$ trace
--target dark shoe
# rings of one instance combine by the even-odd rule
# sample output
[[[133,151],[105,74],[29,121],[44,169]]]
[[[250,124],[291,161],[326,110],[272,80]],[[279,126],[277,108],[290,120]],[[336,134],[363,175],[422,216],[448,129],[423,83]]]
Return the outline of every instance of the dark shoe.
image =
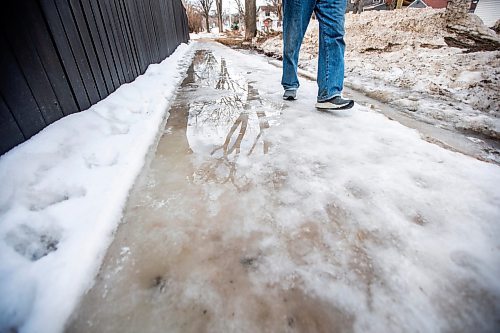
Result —
[[[319,110],[343,110],[352,108],[354,105],[354,100],[344,99],[340,96],[336,96],[326,101],[316,103],[316,108]]]
[[[296,98],[296,90],[285,90],[283,97],[284,100],[295,100]]]

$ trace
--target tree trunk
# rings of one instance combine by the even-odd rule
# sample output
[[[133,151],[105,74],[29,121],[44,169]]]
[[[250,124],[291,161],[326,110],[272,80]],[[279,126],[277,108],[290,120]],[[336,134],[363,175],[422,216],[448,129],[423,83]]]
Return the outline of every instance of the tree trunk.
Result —
[[[277,9],[278,19],[281,23],[283,21],[282,12],[282,0],[279,0],[278,2]]]
[[[256,25],[256,0],[245,0],[245,40],[251,40],[254,36],[255,38],[257,30]]]
[[[222,0],[216,0],[217,17],[219,29],[219,32],[222,33],[223,31],[223,26],[222,9]]]
[[[209,20],[209,19],[208,15],[205,16],[206,26],[206,32],[209,33],[210,33]]]

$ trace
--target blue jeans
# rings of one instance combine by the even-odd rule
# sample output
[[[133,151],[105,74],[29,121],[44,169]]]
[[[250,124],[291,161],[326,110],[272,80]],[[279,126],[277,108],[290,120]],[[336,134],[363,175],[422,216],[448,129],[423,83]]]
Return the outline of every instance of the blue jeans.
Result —
[[[299,85],[297,69],[300,47],[312,14],[314,10],[319,23],[319,53],[317,78],[318,88],[318,102],[325,101],[341,94],[343,88],[344,74],[344,54],[345,50],[344,33],[344,16],[347,0],[283,0],[283,68],[282,85],[286,91],[298,89]]]

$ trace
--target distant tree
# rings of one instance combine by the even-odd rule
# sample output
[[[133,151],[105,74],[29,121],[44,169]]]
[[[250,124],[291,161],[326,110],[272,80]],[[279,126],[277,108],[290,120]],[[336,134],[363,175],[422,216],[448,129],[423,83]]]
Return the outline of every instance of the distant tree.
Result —
[[[245,9],[244,0],[235,0],[237,7],[239,19],[240,25],[241,27],[244,26],[240,23],[243,22],[244,22],[245,16]]]
[[[217,20],[220,34],[221,33],[222,33],[224,29],[223,28],[223,21],[222,4],[222,0],[215,0],[216,4]]]
[[[198,0],[198,1],[200,5],[203,16],[205,17],[206,29],[207,32],[210,32],[210,27],[209,22],[210,12],[212,8],[214,0]]]
[[[256,0],[245,0],[245,40],[251,40],[252,38],[256,36],[257,31],[256,24]]]
[[[185,8],[186,6],[186,12],[188,19],[188,24],[189,30],[190,32],[199,33],[203,28],[203,15],[200,8],[196,5],[192,3],[186,3]]]

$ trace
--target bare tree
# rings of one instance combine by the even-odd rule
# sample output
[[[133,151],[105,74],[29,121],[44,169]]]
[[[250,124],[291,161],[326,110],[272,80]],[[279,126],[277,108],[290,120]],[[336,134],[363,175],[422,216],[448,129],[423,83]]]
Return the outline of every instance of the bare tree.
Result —
[[[198,0],[199,3],[201,7],[204,18],[205,17],[206,26],[206,30],[209,34],[210,30],[209,23],[210,12],[213,5],[213,1],[215,0]]]
[[[223,31],[223,21],[222,4],[222,0],[215,0],[216,4],[217,19],[219,28],[219,32],[222,33]]]
[[[189,31],[191,32],[198,33],[202,30],[203,22],[203,14],[201,13],[201,9],[197,5],[190,3],[186,3],[185,8],[186,8],[186,12],[188,19],[188,23]]]
[[[245,40],[250,40],[254,37],[255,37],[257,32],[256,23],[256,0],[245,0]]]
[[[240,22],[239,26],[242,27],[243,27],[243,23],[245,18],[245,9],[244,0],[235,0],[237,6],[239,21]]]

